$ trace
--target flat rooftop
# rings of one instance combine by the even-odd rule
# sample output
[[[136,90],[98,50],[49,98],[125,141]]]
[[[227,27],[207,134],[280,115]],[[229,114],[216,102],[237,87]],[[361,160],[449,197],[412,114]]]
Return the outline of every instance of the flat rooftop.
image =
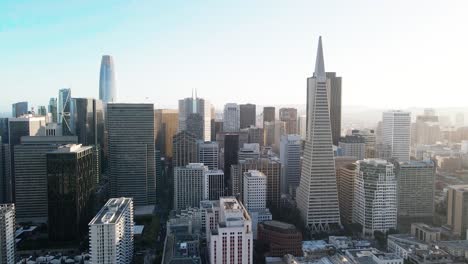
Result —
[[[132,198],[120,197],[122,198],[113,198],[109,199],[107,203],[103,206],[96,216],[91,220],[90,225],[114,224],[115,224],[120,217],[124,211],[130,204],[132,202]]]
[[[48,153],[76,153],[91,149],[92,149],[92,146],[82,146],[82,144],[66,144],[68,145],[61,146],[57,149],[50,152]]]
[[[281,229],[290,230],[296,230],[296,227],[294,225],[287,223],[274,220],[269,220],[271,221],[267,221],[263,222],[263,225],[266,225],[274,227]]]

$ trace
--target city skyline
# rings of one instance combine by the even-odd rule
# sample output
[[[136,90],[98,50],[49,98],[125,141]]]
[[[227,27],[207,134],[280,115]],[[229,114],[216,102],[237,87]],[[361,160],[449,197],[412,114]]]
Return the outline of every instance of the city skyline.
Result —
[[[361,105],[388,108],[463,106],[463,94],[459,84],[468,52],[464,48],[468,41],[460,32],[467,19],[463,14],[467,3],[459,1],[446,5],[435,1],[431,3],[394,1],[386,3],[326,3],[249,3],[250,10],[241,9],[243,3],[190,3],[156,4],[148,2],[111,4],[103,1],[88,9],[79,4],[56,5],[47,1],[40,4],[29,2],[3,1],[0,5],[0,14],[6,21],[0,28],[0,52],[2,59],[0,66],[4,69],[0,84],[3,91],[0,100],[0,112],[9,112],[12,102],[27,100],[32,106],[43,105],[61,88],[70,87],[76,97],[98,97],[99,77],[99,61],[102,55],[111,54],[119,68],[116,80],[119,97],[125,101],[154,103],[157,108],[175,108],[178,99],[188,96],[193,88],[197,88],[200,96],[209,100],[218,108],[229,101],[241,103],[253,102],[259,105],[284,104],[304,104],[303,81],[312,68],[314,40],[321,34],[329,44],[327,51],[328,69],[344,76],[343,105]],[[393,91],[381,98],[375,93],[376,89]],[[266,98],[261,96],[266,89],[277,92]],[[433,96],[439,87],[444,87],[445,93]],[[225,91],[236,89],[238,93],[219,92],[219,86]],[[309,12],[315,9],[322,10],[311,17]],[[287,98],[279,92],[285,89],[289,91]],[[24,72],[28,72],[28,78],[22,78]],[[417,95],[421,100],[412,100]],[[430,73],[436,69],[438,74]]]

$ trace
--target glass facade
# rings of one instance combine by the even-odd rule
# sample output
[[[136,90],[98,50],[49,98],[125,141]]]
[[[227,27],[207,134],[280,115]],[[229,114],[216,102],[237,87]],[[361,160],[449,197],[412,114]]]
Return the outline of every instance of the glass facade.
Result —
[[[92,198],[95,186],[93,151],[91,147],[81,147],[76,151],[66,151],[60,150],[47,153],[48,211],[48,223],[49,239],[53,241],[76,241],[80,239],[82,235],[86,234],[88,230],[88,224],[92,217]]]
[[[115,73],[114,66],[113,57],[105,54],[102,58],[100,72],[99,95],[99,99],[103,101],[104,103],[115,102],[117,101],[117,94],[115,84]]]

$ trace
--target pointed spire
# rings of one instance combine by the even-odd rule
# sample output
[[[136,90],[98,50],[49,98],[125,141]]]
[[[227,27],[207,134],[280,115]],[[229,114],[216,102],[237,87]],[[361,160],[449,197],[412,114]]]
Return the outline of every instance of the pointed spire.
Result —
[[[326,77],[325,69],[324,65],[324,61],[322,45],[322,39],[320,35],[319,39],[317,52],[315,68],[314,76],[317,77]]]
[[[197,96],[197,88],[195,88],[195,98],[199,98]]]
[[[192,88],[192,100],[194,97],[194,88]]]

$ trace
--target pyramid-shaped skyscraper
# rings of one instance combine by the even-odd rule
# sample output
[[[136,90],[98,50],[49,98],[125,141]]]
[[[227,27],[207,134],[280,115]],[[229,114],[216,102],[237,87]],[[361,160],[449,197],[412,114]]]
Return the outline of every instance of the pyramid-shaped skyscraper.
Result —
[[[314,76],[307,79],[307,131],[304,155],[300,183],[297,192],[297,204],[306,225],[312,232],[327,232],[340,226],[340,218],[335,168],[331,127],[329,101],[330,82],[327,78],[325,71],[321,36],[319,40]]]

